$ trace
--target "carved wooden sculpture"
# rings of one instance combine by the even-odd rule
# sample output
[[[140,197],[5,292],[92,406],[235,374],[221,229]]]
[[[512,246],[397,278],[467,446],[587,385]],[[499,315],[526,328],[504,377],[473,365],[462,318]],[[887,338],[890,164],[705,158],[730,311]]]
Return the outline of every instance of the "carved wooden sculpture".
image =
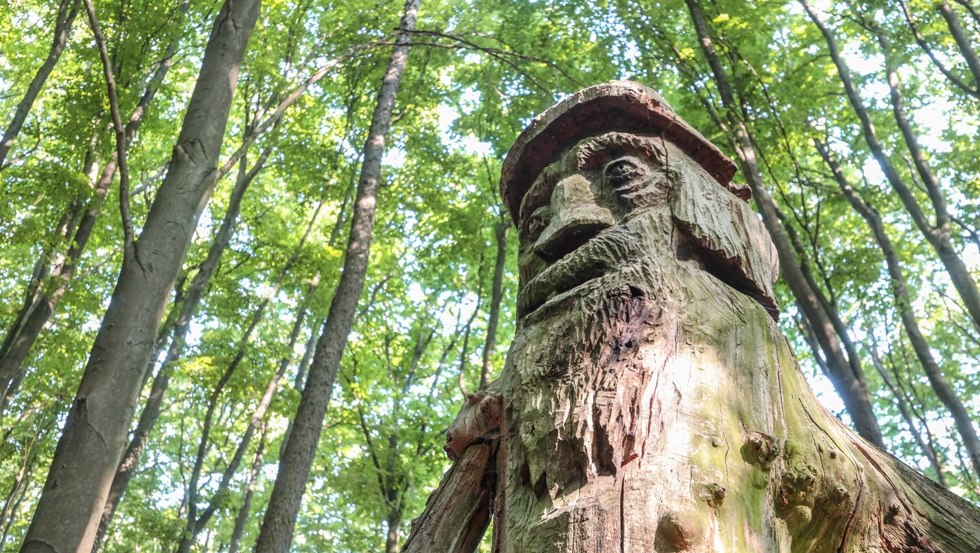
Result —
[[[779,273],[775,253],[765,228],[747,205],[748,191],[730,184],[736,168],[718,149],[680,119],[656,93],[634,82],[618,82],[585,89],[544,112],[520,137],[504,162],[501,190],[520,233],[518,327],[502,376],[484,393],[470,397],[449,433],[447,451],[456,461],[414,525],[404,551],[474,551],[492,512],[494,552],[718,551],[980,552],[980,511],[864,441],[816,403],[775,320],[778,314],[771,286]]]

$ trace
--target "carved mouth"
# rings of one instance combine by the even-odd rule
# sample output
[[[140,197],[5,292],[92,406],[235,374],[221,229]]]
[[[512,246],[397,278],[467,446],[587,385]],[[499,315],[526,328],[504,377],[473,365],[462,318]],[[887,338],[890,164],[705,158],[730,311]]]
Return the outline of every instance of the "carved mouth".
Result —
[[[551,267],[530,281],[520,294],[518,300],[518,314],[520,318],[530,315],[552,300],[560,301],[580,288],[602,276],[605,272],[604,264],[593,259],[593,264],[586,264],[577,272],[558,271],[557,274],[551,272]]]
[[[518,318],[524,318],[536,312],[543,306],[557,304],[587,288],[611,269],[611,252],[622,252],[624,248],[629,248],[613,228],[590,239],[580,246],[545,269],[529,281],[520,292],[518,298]]]

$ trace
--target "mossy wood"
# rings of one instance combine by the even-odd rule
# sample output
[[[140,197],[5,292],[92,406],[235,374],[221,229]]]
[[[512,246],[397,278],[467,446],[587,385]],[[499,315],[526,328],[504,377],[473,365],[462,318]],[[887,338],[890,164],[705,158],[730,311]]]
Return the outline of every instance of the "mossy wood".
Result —
[[[659,95],[637,83],[619,82],[587,88],[543,113],[518,139],[504,164],[501,188],[520,233],[518,327],[502,376],[484,392],[468,399],[448,437],[447,451],[456,461],[416,522],[403,551],[474,551],[473,532],[494,518],[493,552],[691,551],[894,552],[980,552],[980,511],[859,437],[816,403],[775,320],[779,316],[772,289],[779,267],[768,233],[747,205],[744,190],[730,184],[733,168],[714,146],[676,116]]]

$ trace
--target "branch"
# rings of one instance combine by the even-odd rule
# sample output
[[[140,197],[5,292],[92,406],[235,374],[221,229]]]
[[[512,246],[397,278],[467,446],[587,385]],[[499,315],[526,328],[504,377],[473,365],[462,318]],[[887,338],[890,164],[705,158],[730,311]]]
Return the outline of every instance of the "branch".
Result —
[[[133,244],[133,232],[129,201],[129,173],[127,155],[127,134],[121,118],[115,80],[112,71],[112,65],[100,28],[98,20],[92,0],[84,0],[89,22],[99,51],[106,83],[112,121],[116,137],[116,145],[120,178],[120,212],[122,219],[124,235],[124,255],[129,255]]]

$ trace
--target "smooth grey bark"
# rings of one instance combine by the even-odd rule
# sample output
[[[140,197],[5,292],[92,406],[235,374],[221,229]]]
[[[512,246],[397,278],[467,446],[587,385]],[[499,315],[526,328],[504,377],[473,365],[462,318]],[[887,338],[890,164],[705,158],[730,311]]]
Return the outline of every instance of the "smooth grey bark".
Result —
[[[46,266],[43,275],[50,275],[52,285],[38,288],[23,307],[8,333],[0,350],[0,415],[16,391],[24,373],[24,362],[41,332],[52,316],[71,283],[78,263],[85,250],[101,211],[102,205],[118,169],[119,152],[116,148],[100,173],[91,198],[87,204],[77,201],[69,207],[67,232],[72,234],[66,250],[50,268]],[[128,118],[125,128],[125,141],[131,141],[142,123],[145,115],[172,65],[178,42],[179,35],[168,44],[165,55],[146,84],[139,100]],[[94,166],[94,153],[91,158],[86,160],[84,173],[88,174],[90,168]],[[186,12],[189,1],[185,0],[178,9],[181,13]],[[48,265],[51,261],[43,257],[39,262]]]
[[[410,35],[415,26],[420,0],[407,0],[392,55],[383,79],[364,150],[364,159],[359,180],[343,271],[329,309],[327,322],[317,343],[304,390],[288,439],[284,446],[275,483],[256,546],[257,553],[284,553],[289,549],[295,524],[316,450],[331,392],[365,281],[376,211],[377,191],[380,183],[381,163],[395,99],[408,56]]]
[[[126,438],[162,315],[200,216],[213,190],[215,169],[244,52],[258,16],[261,0],[227,0],[217,15],[167,175],[154,200],[139,239],[126,248],[121,271],[76,394],[70,406],[66,422],[22,549],[26,552],[87,551],[92,548],[111,482],[126,442]]]
[[[288,367],[289,357],[281,358],[276,374],[269,381],[230,460],[223,471],[217,487],[204,508],[199,510],[200,481],[211,440],[210,434],[221,395],[247,354],[252,338],[268,306],[276,295],[298,259],[314,227],[325,201],[320,201],[301,239],[280,271],[270,291],[254,310],[234,355],[209,395],[200,437],[190,479],[185,494],[187,509],[185,528],[177,548],[178,553],[189,553],[198,535],[206,526],[218,508],[221,495],[230,488],[231,481],[239,467],[257,429],[261,426],[282,377]],[[299,334],[306,311],[306,301],[315,290],[318,282],[314,282],[300,307],[291,332],[291,336],[287,351],[291,351]]]
[[[65,48],[80,6],[80,0],[61,0],[57,10],[54,32],[52,42],[48,55],[36,73],[16,108],[11,121],[6,128],[0,141],[0,172],[6,167],[5,162],[12,145],[22,128],[33,105],[58,61]]]
[[[172,327],[164,332],[164,339],[158,340],[158,346],[166,344],[165,338],[170,337],[165,357],[152,381],[151,388],[138,420],[136,427],[116,470],[101,517],[97,540],[93,551],[97,551],[105,537],[113,516],[136,470],[150,434],[159,417],[172,374],[183,355],[188,332],[210,283],[236,227],[243,199],[250,185],[262,169],[272,150],[271,143],[262,151],[254,165],[249,169],[244,152],[240,159],[239,172],[229,197],[229,202],[218,230],[215,234],[204,261],[200,264],[190,284],[175,302],[172,312],[178,313],[172,322]],[[151,360],[157,357],[159,353],[155,347],[156,355],[151,355]]]
[[[929,222],[912,190],[901,176],[879,142],[875,128],[863,100],[852,79],[849,68],[841,56],[834,34],[821,20],[807,0],[798,1],[822,34],[843,86],[850,105],[859,119],[863,136],[873,156],[880,166],[887,180],[896,193],[918,229],[930,244],[948,273],[976,328],[980,328],[980,292],[964,262],[957,252],[950,238],[950,218],[943,193],[934,177],[926,178],[931,175],[910,126],[905,118],[901,95],[897,87],[897,78],[893,68],[888,68],[888,82],[894,115],[925,187],[934,211],[936,220],[934,225]]]
[[[975,88],[980,89],[980,60],[974,47],[977,41],[976,35],[971,39],[963,28],[952,6],[945,0],[940,0],[937,5],[938,10],[946,22],[950,32],[973,77]]]
[[[913,310],[913,303],[897,252],[885,229],[879,213],[861,198],[847,180],[827,146],[818,141],[814,141],[815,147],[829,168],[841,192],[853,208],[865,221],[884,256],[896,308],[913,350],[935,393],[949,412],[962,439],[975,472],[980,476],[980,442],[970,414],[945,377],[942,370],[934,357]]]
[[[786,232],[781,224],[777,208],[762,179],[755,146],[745,125],[736,114],[738,107],[728,76],[714,48],[701,7],[696,0],[685,0],[703,53],[708,61],[723,104],[728,113],[728,124],[735,139],[735,148],[746,180],[750,186],[765,225],[778,252],[784,279],[790,287],[799,306],[808,320],[833,375],[831,380],[842,399],[858,433],[876,446],[884,448],[884,444],[861,367],[857,357],[845,355],[838,332],[843,325],[836,324],[826,309],[826,304],[799,266]]]
[[[491,300],[486,339],[483,354],[480,382],[480,389],[484,389],[489,385],[493,352],[496,344],[496,334],[499,323],[499,316],[502,299],[502,282],[507,253],[507,232],[509,225],[503,214],[495,226],[496,255],[491,293]]]

